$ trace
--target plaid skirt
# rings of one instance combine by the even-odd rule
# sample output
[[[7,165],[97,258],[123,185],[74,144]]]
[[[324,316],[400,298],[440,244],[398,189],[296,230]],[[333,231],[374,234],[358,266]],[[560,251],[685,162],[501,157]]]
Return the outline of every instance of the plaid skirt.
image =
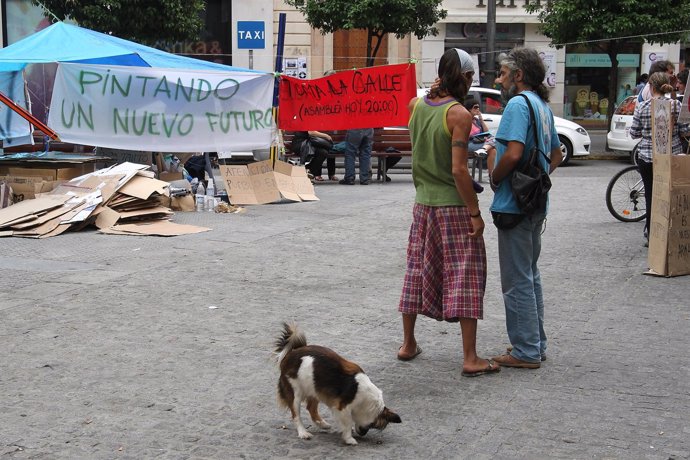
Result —
[[[420,314],[439,320],[455,322],[462,318],[483,319],[483,299],[486,285],[487,267],[485,246],[483,238],[470,238],[469,234],[472,230],[471,219],[466,207],[456,206],[434,207],[415,203],[413,211],[413,220],[410,230],[407,254],[407,265],[399,308],[400,312],[410,314]]]

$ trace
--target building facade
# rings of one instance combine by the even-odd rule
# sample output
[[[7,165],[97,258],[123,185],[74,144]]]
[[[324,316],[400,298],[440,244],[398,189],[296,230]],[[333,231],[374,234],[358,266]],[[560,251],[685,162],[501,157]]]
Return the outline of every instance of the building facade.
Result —
[[[547,65],[547,85],[550,89],[550,104],[555,114],[575,121],[587,127],[606,128],[606,110],[609,103],[618,103],[633,89],[638,75],[647,72],[654,59],[667,59],[673,62],[679,72],[685,65],[686,47],[680,44],[655,45],[634,43],[625,43],[619,56],[618,91],[610,96],[608,87],[610,64],[608,55],[595,44],[585,44],[558,49],[550,46],[550,40],[539,33],[537,15],[525,12],[524,7],[527,0],[496,0],[496,32],[494,57],[487,54],[487,0],[445,0],[441,6],[448,11],[447,17],[438,24],[439,34],[419,40],[412,36],[400,41],[390,37],[383,53],[383,63],[399,63],[414,59],[418,62],[417,79],[420,86],[429,86],[435,78],[438,59],[447,48],[458,47],[477,55],[480,72],[485,68],[488,59],[496,59],[499,53],[509,50],[515,46],[533,47],[541,53]],[[338,34],[323,35],[311,29],[300,14],[280,0],[274,0],[274,23],[277,24],[278,13],[287,13],[288,26],[285,41],[285,57],[294,59],[301,57],[306,60],[309,78],[320,77],[325,70],[343,68],[338,65],[338,55],[344,51],[338,47]]]
[[[411,35],[400,40],[387,36],[378,54],[377,65],[417,61],[417,80],[420,86],[429,86],[435,79],[438,59],[447,48],[459,47],[477,56],[478,68],[483,71],[489,59],[496,59],[499,53],[517,46],[533,47],[542,53],[548,68],[547,84],[554,113],[589,127],[604,127],[607,104],[620,102],[634,87],[638,75],[647,72],[654,59],[668,59],[675,64],[678,72],[685,66],[686,56],[690,58],[690,48],[684,44],[656,45],[622,42],[619,57],[619,89],[610,96],[608,85],[610,64],[608,55],[595,44],[570,45],[559,49],[550,46],[550,40],[539,33],[537,16],[526,12],[523,5],[528,1],[546,1],[542,0],[496,0],[496,37],[493,57],[487,53],[487,0],[445,0],[441,6],[448,11],[447,17],[437,25],[440,34],[419,39]],[[366,34],[362,31],[342,31],[324,35],[307,24],[302,14],[281,0],[255,0],[251,2],[227,0],[207,0],[206,29],[200,40],[170,44],[160,43],[158,47],[169,51],[256,70],[274,71],[277,47],[279,15],[284,12],[287,20],[283,55],[283,72],[302,78],[317,78],[329,70],[349,69],[364,66],[366,51]],[[3,46],[12,43],[48,25],[39,8],[32,5],[30,0],[0,0]],[[262,38],[252,50],[242,44],[242,29],[249,22],[262,27]]]

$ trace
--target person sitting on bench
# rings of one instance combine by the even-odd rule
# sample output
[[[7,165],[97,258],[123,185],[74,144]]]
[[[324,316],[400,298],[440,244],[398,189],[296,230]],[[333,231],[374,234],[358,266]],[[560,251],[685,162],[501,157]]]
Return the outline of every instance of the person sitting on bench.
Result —
[[[473,117],[469,140],[468,150],[471,152],[476,152],[482,149],[486,152],[481,152],[482,160],[482,168],[486,168],[486,159],[491,150],[495,150],[495,140],[489,132],[488,127],[484,121],[480,109],[479,103],[474,98],[468,98],[465,103],[465,107]]]

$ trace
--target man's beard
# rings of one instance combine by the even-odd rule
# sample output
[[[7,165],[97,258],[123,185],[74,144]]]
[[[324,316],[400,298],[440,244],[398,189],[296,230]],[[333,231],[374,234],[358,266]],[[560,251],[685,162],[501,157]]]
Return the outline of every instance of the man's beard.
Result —
[[[513,97],[518,94],[518,90],[516,85],[514,83],[507,89],[506,89],[502,87],[501,90],[501,95],[505,102],[509,101],[512,97]]]

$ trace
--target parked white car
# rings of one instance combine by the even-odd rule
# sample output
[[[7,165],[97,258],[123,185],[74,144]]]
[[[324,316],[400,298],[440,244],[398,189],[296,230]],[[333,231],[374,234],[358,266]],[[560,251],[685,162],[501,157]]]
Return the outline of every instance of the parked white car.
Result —
[[[586,156],[590,154],[591,139],[587,131],[582,127],[576,123],[559,117],[554,117],[555,125],[559,138],[563,155],[563,160],[561,165],[565,165],[574,157]],[[501,119],[505,104],[501,96],[500,91],[494,89],[479,87],[471,87],[467,96],[468,99],[472,98],[479,103],[484,120],[491,131],[496,132]],[[426,95],[428,89],[424,88],[417,90],[418,97]]]
[[[614,112],[611,120],[610,129],[607,135],[607,143],[609,148],[613,151],[630,155],[631,160],[634,164],[634,157],[636,153],[638,143],[642,139],[631,139],[629,132],[632,123],[636,102],[637,96],[627,96],[618,106]]]

